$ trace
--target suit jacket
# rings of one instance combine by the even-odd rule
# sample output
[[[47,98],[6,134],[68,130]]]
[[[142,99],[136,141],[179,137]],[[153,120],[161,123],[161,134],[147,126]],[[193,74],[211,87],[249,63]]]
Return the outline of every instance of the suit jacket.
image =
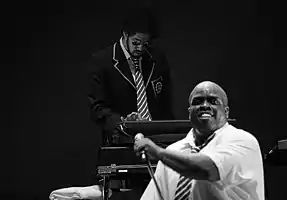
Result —
[[[119,42],[117,42],[111,46],[97,53],[93,54],[90,64],[90,80],[91,90],[89,96],[91,111],[91,116],[93,120],[102,124],[105,130],[112,131],[119,121],[121,116],[124,117],[133,112],[137,112],[137,93],[136,88],[130,67]],[[142,62],[142,72],[146,89],[147,98],[149,110],[153,120],[169,120],[173,119],[171,98],[171,88],[170,71],[167,60],[164,55],[164,54],[157,50],[153,49],[143,55]]]

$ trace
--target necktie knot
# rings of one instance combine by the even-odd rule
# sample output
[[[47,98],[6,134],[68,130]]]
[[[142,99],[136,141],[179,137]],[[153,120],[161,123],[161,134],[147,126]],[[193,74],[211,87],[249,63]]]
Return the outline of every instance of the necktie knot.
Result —
[[[133,63],[137,71],[139,68],[139,58],[133,57],[131,57]]]

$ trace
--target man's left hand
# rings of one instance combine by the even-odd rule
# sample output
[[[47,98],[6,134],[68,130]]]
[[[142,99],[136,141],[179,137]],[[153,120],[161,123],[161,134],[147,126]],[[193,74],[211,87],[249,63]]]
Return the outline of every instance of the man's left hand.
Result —
[[[163,148],[162,148],[157,145],[151,140],[148,138],[142,138],[144,139],[136,140],[134,144],[134,149],[139,156],[140,152],[145,151],[145,152],[149,158],[154,159],[159,159],[159,155]]]

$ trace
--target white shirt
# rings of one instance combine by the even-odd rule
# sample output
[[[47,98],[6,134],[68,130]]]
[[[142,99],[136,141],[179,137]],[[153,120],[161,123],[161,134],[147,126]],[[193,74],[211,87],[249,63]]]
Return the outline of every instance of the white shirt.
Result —
[[[264,186],[263,167],[261,151],[258,142],[254,136],[244,130],[238,129],[233,126],[226,123],[224,127],[216,131],[214,138],[199,152],[204,154],[212,159],[218,168],[220,176],[220,180],[216,181],[198,180],[193,179],[189,200],[264,200]],[[179,174],[159,161],[156,169],[155,176],[163,196],[164,200],[174,200],[177,182],[179,178]],[[184,149],[194,146],[193,130],[191,130],[185,138],[171,145],[167,148],[172,150],[184,152]],[[160,199],[153,180],[151,180],[140,200],[160,200]]]
[[[123,42],[123,38],[121,36],[120,41],[120,45],[122,49],[127,60],[131,70],[134,81],[136,81],[135,74],[135,69],[131,60],[131,56],[130,55],[124,46]],[[142,67],[141,62],[142,57],[140,57],[139,60],[139,67],[140,71],[142,71]]]

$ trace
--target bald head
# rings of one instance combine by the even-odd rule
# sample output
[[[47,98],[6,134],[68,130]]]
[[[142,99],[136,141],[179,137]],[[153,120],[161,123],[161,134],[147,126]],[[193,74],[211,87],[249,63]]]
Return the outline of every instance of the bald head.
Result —
[[[228,99],[226,94],[224,90],[217,84],[213,82],[209,81],[204,81],[198,84],[197,84],[190,94],[189,98],[189,102],[190,102],[192,98],[196,93],[204,91],[205,92],[217,94],[221,99],[224,106],[228,106]]]
[[[200,83],[194,88],[189,97],[189,105],[190,103],[189,112],[189,118],[194,128],[200,137],[206,137],[210,135],[225,125],[227,121],[229,114],[229,110],[227,96],[223,89],[215,83],[210,81],[205,81]]]

